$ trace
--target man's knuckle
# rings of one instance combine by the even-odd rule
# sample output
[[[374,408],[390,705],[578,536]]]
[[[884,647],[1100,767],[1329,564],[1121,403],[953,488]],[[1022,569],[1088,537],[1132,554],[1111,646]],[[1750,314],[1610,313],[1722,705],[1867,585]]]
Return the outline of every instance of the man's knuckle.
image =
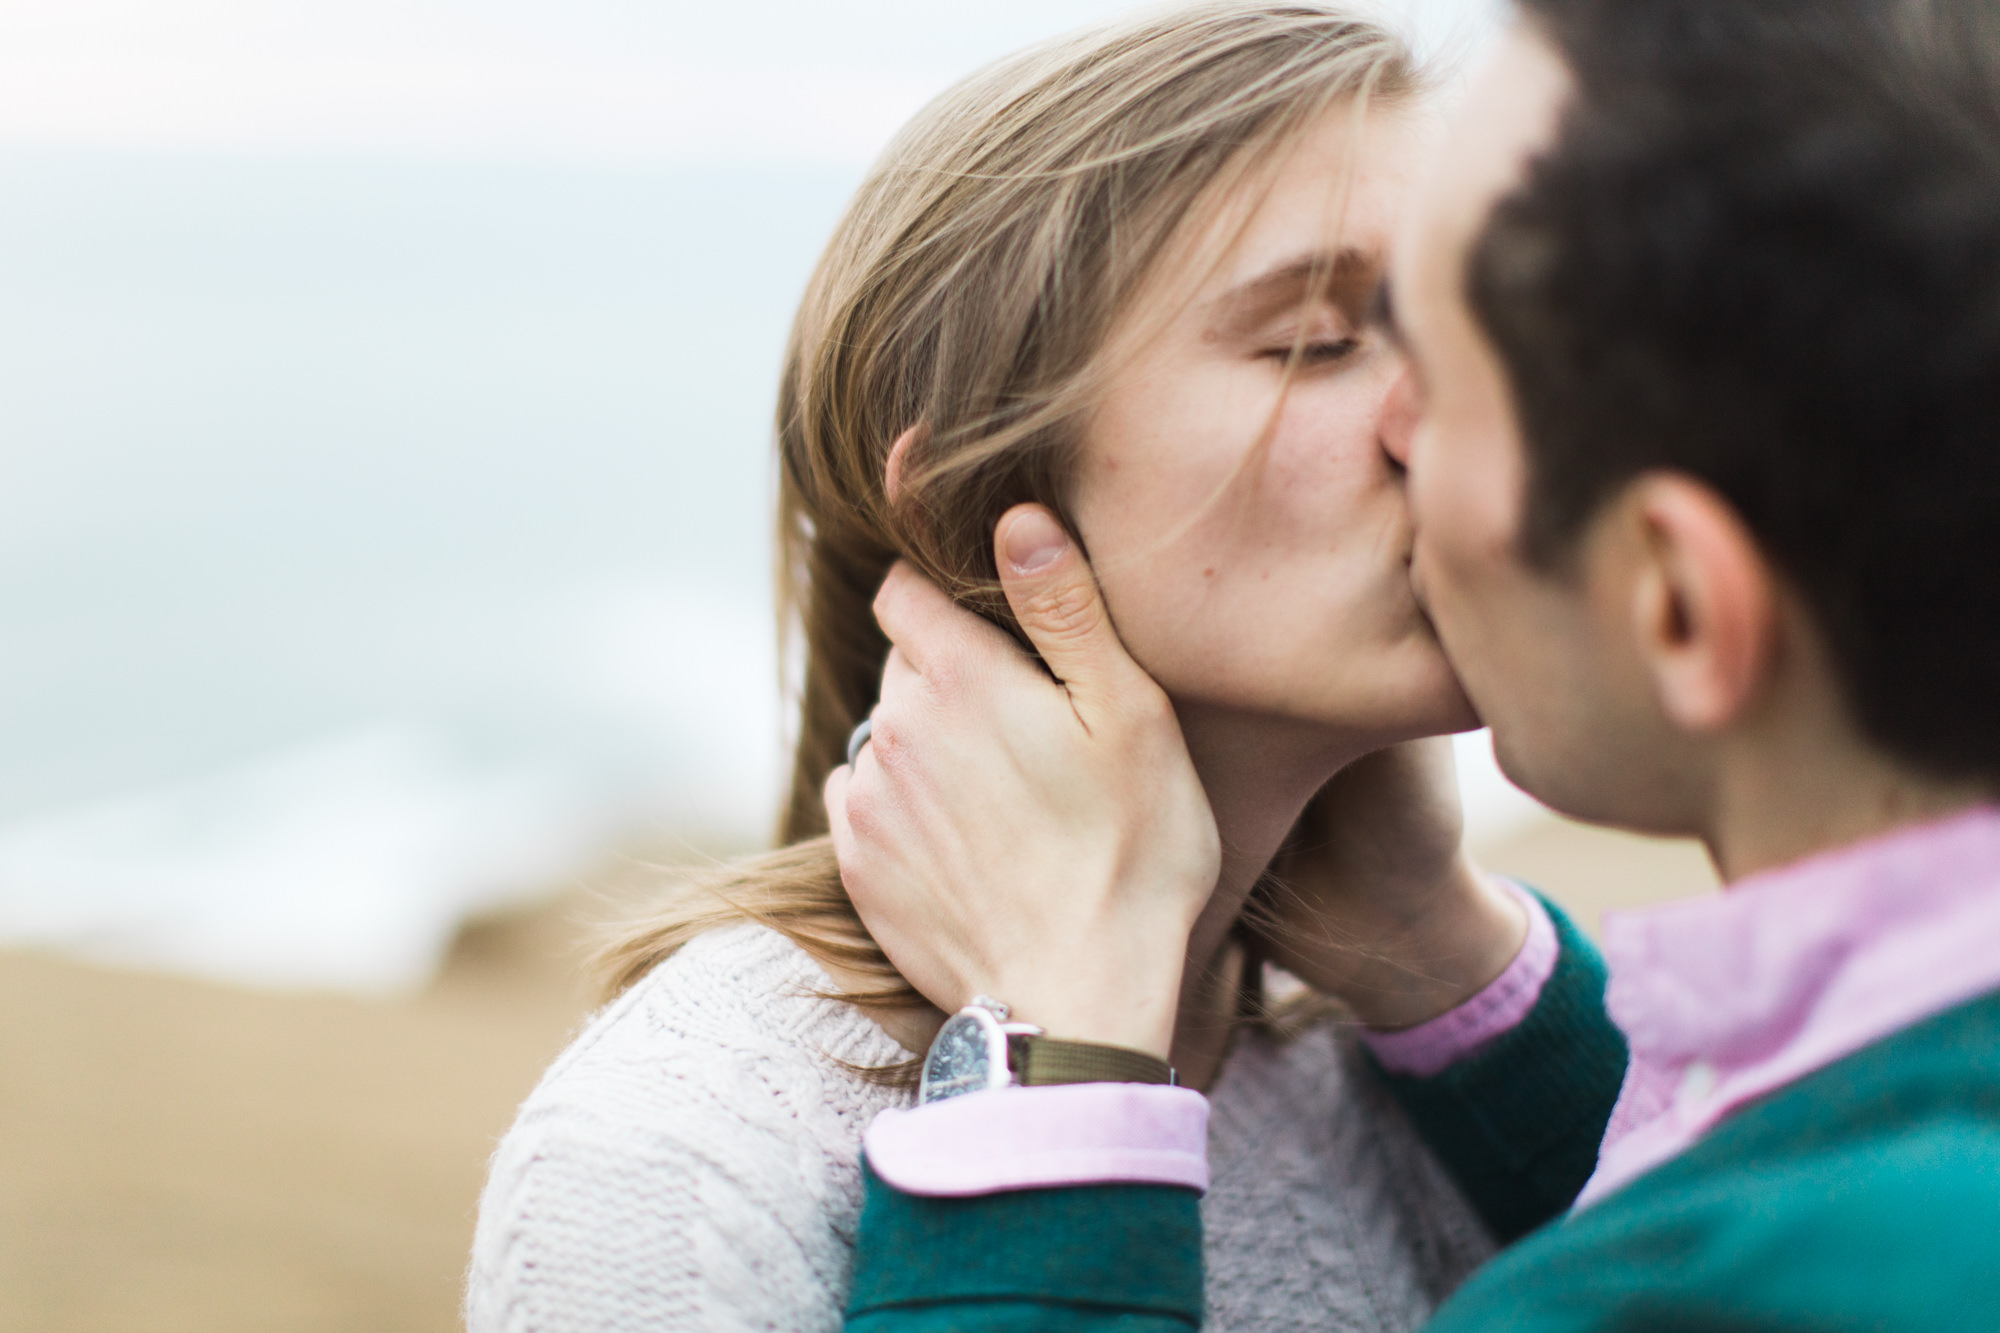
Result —
[[[907,596],[901,583],[892,571],[891,575],[879,588],[873,600],[873,612],[879,625],[887,632],[900,621]]]
[[[846,825],[856,839],[865,840],[881,832],[880,803],[870,786],[858,784],[849,790],[846,802]],[[848,857],[842,857],[843,866],[847,865]]]
[[[970,665],[960,645],[953,645],[939,653],[926,665],[925,678],[933,702],[949,707],[959,701],[967,691],[971,674]]]
[[[894,805],[892,794],[880,780],[880,772],[857,780],[848,791],[846,810],[849,831],[856,840],[856,847],[864,847],[882,834]]]
[[[878,714],[871,728],[868,746],[877,765],[884,769],[894,766],[902,760],[906,747],[906,734],[900,722],[889,716]]]
[[[1094,628],[1100,614],[1100,603],[1090,588],[1072,584],[1061,584],[1039,590],[1029,598],[1027,609],[1031,617],[1043,627],[1060,634],[1079,634]]]

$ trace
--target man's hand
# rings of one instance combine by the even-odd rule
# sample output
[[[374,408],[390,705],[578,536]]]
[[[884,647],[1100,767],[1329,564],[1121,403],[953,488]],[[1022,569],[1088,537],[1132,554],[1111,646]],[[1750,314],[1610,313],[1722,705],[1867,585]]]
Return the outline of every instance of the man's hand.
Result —
[[[1270,904],[1276,915],[1260,932],[1269,957],[1312,987],[1343,1000],[1366,1025],[1389,1029],[1415,1026],[1467,1000],[1503,971],[1519,951],[1528,925],[1518,902],[1471,863],[1461,847],[1462,820],[1449,737],[1408,742],[1362,758],[1334,777],[1306,807],[1289,848],[1272,868],[1282,887]]]
[[[1220,855],[1215,824],[1168,699],[1122,648],[1086,562],[1047,509],[1026,504],[1008,512],[997,527],[997,563],[1009,602],[1047,671],[1003,631],[958,606],[911,568],[898,564],[876,600],[877,617],[893,645],[868,747],[828,779],[824,797],[844,881],[865,924],[906,979],[947,1013],[982,992],[1008,1002],[1018,1020],[1039,1023],[1057,1036],[1130,1046],[1165,1058],[1171,1045],[1189,932],[1216,885]]]

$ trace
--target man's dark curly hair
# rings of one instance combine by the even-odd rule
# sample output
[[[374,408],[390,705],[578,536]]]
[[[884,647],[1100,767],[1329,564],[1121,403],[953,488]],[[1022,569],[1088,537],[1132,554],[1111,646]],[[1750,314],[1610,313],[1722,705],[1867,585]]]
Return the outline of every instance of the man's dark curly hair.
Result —
[[[1663,468],[1696,477],[1725,497],[1812,611],[1860,726],[1884,750],[1940,775],[2000,778],[2000,5],[2000,0],[1520,0],[1526,17],[1564,57],[1577,88],[1554,143],[1494,211],[1467,261],[1467,297],[1508,371],[1526,440],[1531,478],[1521,541],[1528,559],[1556,568],[1603,503],[1641,472]]]

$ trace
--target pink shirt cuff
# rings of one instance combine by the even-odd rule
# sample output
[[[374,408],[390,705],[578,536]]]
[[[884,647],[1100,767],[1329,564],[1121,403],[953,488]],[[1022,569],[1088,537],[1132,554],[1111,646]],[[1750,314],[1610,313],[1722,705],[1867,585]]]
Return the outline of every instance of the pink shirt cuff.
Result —
[[[864,1139],[868,1162],[879,1177],[902,1192],[930,1196],[966,1196],[1025,1189],[1112,1182],[1164,1184],[1206,1191],[1209,1180],[1206,1155],[1208,1103],[1202,1095],[1188,1088],[1144,1084],[1092,1083],[976,1092],[908,1110],[885,1110],[870,1124]]]
[[[963,1196],[1094,1183],[1123,1182],[1175,1185],[1205,1191],[1209,1182],[1206,1154],[1208,1102],[1192,1089],[1141,1084],[1092,1083],[974,1093],[914,1109],[882,1111],[864,1134],[868,1161],[878,1176],[898,1190],[924,1196]],[[1502,881],[1528,913],[1528,936],[1512,964],[1482,991],[1451,1011],[1414,1028],[1392,1032],[1363,1032],[1362,1038],[1390,1071],[1426,1078],[1473,1054],[1520,1023],[1532,1011],[1559,958],[1555,928],[1540,900],[1513,883]]]
[[[1513,962],[1483,990],[1450,1011],[1412,1028],[1393,1031],[1362,1030],[1361,1038],[1385,1069],[1405,1076],[1430,1077],[1475,1054],[1524,1020],[1533,1009],[1558,960],[1559,947],[1554,925],[1539,898],[1504,878],[1498,881],[1521,902],[1528,915],[1528,934]]]

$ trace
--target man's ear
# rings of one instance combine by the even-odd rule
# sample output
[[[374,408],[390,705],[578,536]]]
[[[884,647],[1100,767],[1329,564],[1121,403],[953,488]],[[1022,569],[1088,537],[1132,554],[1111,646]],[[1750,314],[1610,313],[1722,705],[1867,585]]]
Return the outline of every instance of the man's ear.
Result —
[[[1735,510],[1712,489],[1682,475],[1662,473],[1642,476],[1625,497],[1642,545],[1633,603],[1634,627],[1643,667],[1650,673],[1661,709],[1672,723],[1691,733],[1713,733],[1743,718],[1759,698],[1772,673],[1778,640],[1778,601],[1773,570]]]

